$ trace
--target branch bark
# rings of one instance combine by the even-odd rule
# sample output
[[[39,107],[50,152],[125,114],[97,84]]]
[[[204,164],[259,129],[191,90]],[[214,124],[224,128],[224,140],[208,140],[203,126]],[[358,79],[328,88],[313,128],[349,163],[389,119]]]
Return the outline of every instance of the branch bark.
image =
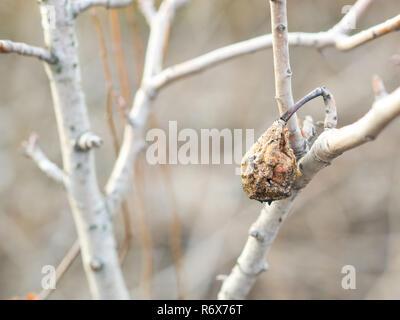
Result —
[[[86,134],[90,131],[90,126],[85,98],[81,88],[81,75],[77,50],[77,40],[74,28],[74,14],[72,1],[66,0],[43,0],[39,2],[46,44],[59,59],[55,65],[46,65],[46,71],[51,84],[51,88],[59,135],[64,168],[68,178],[68,196],[79,238],[83,263],[92,296],[96,299],[128,299],[129,296],[119,264],[111,216],[98,186],[93,148],[77,148],[76,144],[82,142],[86,147],[89,140],[96,144],[91,135]],[[57,19],[53,27],[48,23],[51,18]],[[84,135],[87,139],[80,141]]]

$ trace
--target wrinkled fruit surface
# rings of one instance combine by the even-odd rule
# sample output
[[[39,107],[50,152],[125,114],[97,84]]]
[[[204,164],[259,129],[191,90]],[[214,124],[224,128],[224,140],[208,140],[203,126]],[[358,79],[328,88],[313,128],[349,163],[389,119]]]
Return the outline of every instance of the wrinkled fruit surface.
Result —
[[[243,157],[241,167],[241,176],[243,189],[250,199],[254,199],[263,202],[269,202],[286,198],[291,195],[291,188],[296,178],[297,172],[296,158],[292,150],[289,146],[289,133],[285,123],[281,120],[277,120],[272,125],[257,141]]]

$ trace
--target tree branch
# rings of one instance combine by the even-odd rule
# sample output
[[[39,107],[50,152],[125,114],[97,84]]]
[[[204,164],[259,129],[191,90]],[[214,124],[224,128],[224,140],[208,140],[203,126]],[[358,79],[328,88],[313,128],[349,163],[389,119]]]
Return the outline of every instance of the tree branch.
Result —
[[[22,145],[24,149],[26,155],[34,161],[37,165],[45,174],[56,182],[61,183],[65,186],[67,185],[67,177],[64,171],[59,168],[56,164],[49,160],[47,156],[42,151],[38,144],[38,135],[35,133],[33,133],[26,142],[25,140]]]
[[[0,40],[0,53],[15,53],[26,56],[35,57],[48,63],[53,64],[57,62],[56,56],[49,51],[43,48],[29,45],[24,43],[17,42],[13,42],[8,40]]]
[[[132,0],[80,0],[75,2],[71,5],[73,5],[72,9],[75,16],[80,15],[79,14],[88,9],[95,6],[102,6],[108,9],[111,8],[119,8],[124,7],[132,3]]]

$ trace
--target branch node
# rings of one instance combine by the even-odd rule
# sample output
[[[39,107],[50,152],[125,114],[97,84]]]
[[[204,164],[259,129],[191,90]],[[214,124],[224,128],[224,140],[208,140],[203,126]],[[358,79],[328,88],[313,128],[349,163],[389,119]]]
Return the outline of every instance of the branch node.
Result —
[[[90,267],[93,271],[98,272],[102,270],[104,266],[103,262],[99,259],[97,258],[93,258],[90,262]]]
[[[255,238],[256,240],[260,242],[264,242],[265,238],[264,234],[255,229],[251,229],[253,230],[250,230],[249,234],[250,236]]]
[[[82,134],[76,139],[75,146],[76,150],[81,151],[88,151],[93,148],[99,148],[102,144],[103,142],[101,138],[93,133],[88,131]]]

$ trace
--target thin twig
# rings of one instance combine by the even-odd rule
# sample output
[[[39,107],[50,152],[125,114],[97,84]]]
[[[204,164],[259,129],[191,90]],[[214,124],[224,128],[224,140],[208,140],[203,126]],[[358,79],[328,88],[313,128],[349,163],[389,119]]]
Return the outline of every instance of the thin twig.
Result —
[[[147,212],[145,202],[145,191],[146,189],[144,175],[144,166],[142,161],[137,161],[134,168],[137,179],[136,185],[141,185],[135,188],[135,210],[140,237],[142,260],[141,280],[140,284],[141,288],[141,294],[143,299],[151,299],[151,288],[153,272],[153,259],[152,254],[153,250],[153,246],[151,230],[148,223],[146,214]]]
[[[41,149],[38,144],[38,136],[36,133],[32,133],[28,140],[22,143],[26,155],[31,158],[44,173],[53,180],[66,186],[68,181],[67,177],[64,171],[61,169],[54,163],[48,159]]]
[[[114,58],[117,68],[118,76],[121,88],[123,98],[124,98],[126,103],[130,105],[130,86],[128,77],[126,60],[123,52],[122,45],[120,26],[119,17],[119,10],[109,10],[109,15],[111,40],[114,54]]]
[[[165,0],[161,5],[156,15],[155,20],[152,25],[146,53],[145,63],[142,82],[140,87],[137,91],[129,117],[133,122],[131,126],[126,126],[120,153],[106,186],[107,202],[111,212],[115,211],[120,205],[129,187],[132,173],[132,167],[138,153],[143,149],[144,143],[144,129],[150,113],[150,108],[155,97],[155,92],[149,89],[147,83],[150,78],[162,69],[163,52],[168,39],[168,31],[176,10],[189,0]]]
[[[66,272],[79,255],[80,251],[80,246],[79,241],[77,238],[75,241],[68,251],[59,264],[56,269],[56,281],[57,285],[58,285],[61,279]],[[43,289],[38,296],[39,301],[40,300],[46,300],[54,290],[55,289]]]
[[[48,63],[53,64],[57,62],[57,57],[50,51],[43,48],[29,45],[24,43],[18,42],[13,42],[9,40],[0,40],[0,53],[15,53],[26,56],[35,57]]]
[[[112,102],[116,95],[113,91],[113,83],[111,75],[111,68],[108,59],[107,50],[103,28],[94,10],[92,10],[92,15],[93,19],[99,39],[101,50],[101,55],[105,72],[107,92],[106,103],[106,115],[109,128],[113,141],[113,145],[116,157],[118,156],[120,145],[115,124],[114,122],[112,108]],[[124,238],[119,249],[119,256],[121,263],[125,260],[126,253],[129,249],[132,236],[132,228],[130,218],[131,214],[127,203],[125,200],[121,206],[123,218],[124,230]],[[118,17],[110,16],[111,24],[117,23],[118,25],[111,27],[117,35],[114,34],[114,47],[121,51],[121,40],[119,34],[119,27]],[[118,63],[124,69],[124,59],[123,59],[122,51],[116,54],[117,65]],[[125,86],[125,93],[129,98],[129,90],[126,83]],[[120,60],[121,54],[123,61]]]

